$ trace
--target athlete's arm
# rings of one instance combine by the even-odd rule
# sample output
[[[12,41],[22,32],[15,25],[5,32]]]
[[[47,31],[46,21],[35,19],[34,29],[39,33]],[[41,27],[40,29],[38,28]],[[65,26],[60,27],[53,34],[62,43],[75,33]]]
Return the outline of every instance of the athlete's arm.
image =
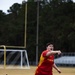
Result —
[[[57,51],[51,51],[47,52],[46,56],[50,56],[51,55],[56,54],[60,55],[61,53],[61,51],[59,50]]]
[[[54,62],[53,67],[60,73],[61,73],[60,69],[57,67],[55,63]]]

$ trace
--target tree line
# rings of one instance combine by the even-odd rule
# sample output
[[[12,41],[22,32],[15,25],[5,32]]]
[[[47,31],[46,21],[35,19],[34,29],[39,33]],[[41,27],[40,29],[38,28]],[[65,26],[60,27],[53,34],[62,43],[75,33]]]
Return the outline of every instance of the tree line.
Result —
[[[44,1],[39,1],[39,34],[38,38],[39,44],[38,43],[39,51],[39,56],[41,52],[45,49],[46,43],[51,42],[54,44],[55,48],[55,49],[59,49],[63,52],[74,52],[75,50],[75,20],[75,2],[74,4],[72,0],[67,0],[67,2],[65,2],[65,0],[61,1],[63,0],[42,0]],[[23,4],[15,3],[11,6],[10,7],[7,11],[8,11],[8,14],[7,14],[1,10],[0,11],[0,44],[8,45],[23,46],[24,44],[24,36],[25,28],[24,30],[25,26],[25,14],[26,10],[25,12],[26,2],[27,4],[27,34],[26,32],[27,36],[27,46],[26,48],[28,52],[30,59],[31,60],[35,60],[36,46],[37,45],[36,42],[36,37],[37,21],[37,2],[32,1],[34,0],[30,0],[27,2],[23,1],[22,3]],[[30,56],[34,55],[33,56],[33,57]]]

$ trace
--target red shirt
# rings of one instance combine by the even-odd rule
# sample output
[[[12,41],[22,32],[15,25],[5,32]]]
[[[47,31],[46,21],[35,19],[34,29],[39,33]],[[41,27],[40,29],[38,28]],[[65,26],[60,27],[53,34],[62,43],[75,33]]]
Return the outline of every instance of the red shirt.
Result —
[[[36,71],[35,75],[52,75],[52,69],[54,62],[54,55],[51,55],[47,57],[46,55],[48,51],[49,50],[44,50],[46,51],[43,51],[41,55],[39,64]]]

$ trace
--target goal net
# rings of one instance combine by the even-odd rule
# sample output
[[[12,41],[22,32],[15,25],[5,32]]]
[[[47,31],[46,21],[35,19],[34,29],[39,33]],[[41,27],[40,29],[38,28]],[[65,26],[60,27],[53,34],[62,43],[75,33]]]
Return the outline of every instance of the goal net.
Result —
[[[0,68],[4,68],[4,65],[6,69],[17,69],[15,68],[20,69],[30,69],[29,61],[28,58],[27,51],[25,50],[19,50],[15,49],[17,50],[10,49],[6,49],[6,55],[5,60],[6,58],[5,65],[4,64],[4,49],[0,49]]]

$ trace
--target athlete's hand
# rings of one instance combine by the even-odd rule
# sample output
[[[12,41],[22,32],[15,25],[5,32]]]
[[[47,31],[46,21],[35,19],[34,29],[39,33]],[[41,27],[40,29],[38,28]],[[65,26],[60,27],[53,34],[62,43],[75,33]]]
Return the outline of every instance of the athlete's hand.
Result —
[[[61,70],[58,69],[57,71],[59,72],[57,73],[61,73]]]
[[[58,52],[58,55],[62,54],[61,53],[60,49]]]

